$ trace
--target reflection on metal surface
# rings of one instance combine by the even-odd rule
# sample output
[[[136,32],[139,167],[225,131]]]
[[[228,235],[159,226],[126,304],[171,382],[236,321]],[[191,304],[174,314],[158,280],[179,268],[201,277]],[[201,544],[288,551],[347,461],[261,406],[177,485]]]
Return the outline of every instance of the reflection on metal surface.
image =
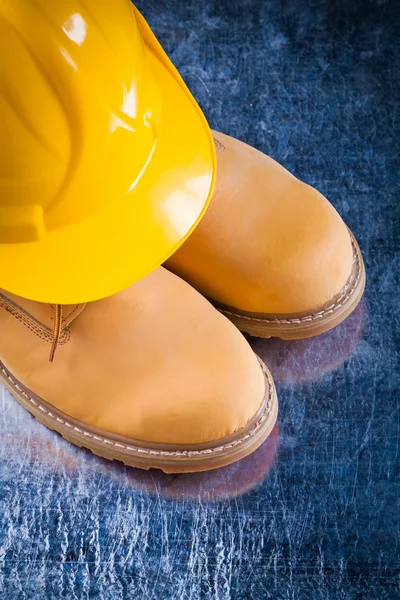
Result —
[[[0,452],[2,456],[2,479],[13,478],[20,465],[32,471],[39,470],[42,479],[46,472],[53,477],[65,473],[69,477],[78,476],[84,480],[89,489],[94,476],[104,475],[110,478],[123,488],[131,489],[175,500],[214,501],[235,498],[255,488],[264,480],[274,463],[279,441],[279,428],[275,426],[268,439],[252,454],[235,463],[222,468],[200,473],[178,474],[169,474],[153,469],[147,471],[128,467],[116,461],[111,461],[94,456],[89,450],[77,448],[65,440],[58,434],[47,429],[32,417],[14,400],[9,392],[3,388],[3,414],[7,421],[3,429],[4,436]]]
[[[267,365],[276,381],[282,383],[299,383],[317,380],[325,374],[333,371],[343,364],[353,353],[362,337],[366,318],[366,304],[364,298],[353,313],[342,323],[337,327],[321,335],[307,339],[288,341],[277,338],[265,339],[252,339],[251,344],[254,350]]]
[[[215,501],[236,498],[253,489],[262,483],[273,465],[279,444],[279,428],[275,426],[269,437],[254,453],[231,465],[210,471],[199,473],[169,475],[157,470],[143,471],[136,469],[130,469],[129,480],[139,489],[171,499],[180,500]]]

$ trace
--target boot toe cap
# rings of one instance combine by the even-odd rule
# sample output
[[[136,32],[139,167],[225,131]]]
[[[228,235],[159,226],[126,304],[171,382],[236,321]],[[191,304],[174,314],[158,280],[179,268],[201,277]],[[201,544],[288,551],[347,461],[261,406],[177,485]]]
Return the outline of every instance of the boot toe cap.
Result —
[[[264,251],[259,259],[257,284],[247,288],[249,293],[240,308],[253,312],[277,314],[289,314],[306,312],[322,306],[336,296],[346,283],[351,273],[353,261],[353,251],[349,232],[344,222],[331,204],[315,189],[295,179],[289,191],[281,198],[276,198],[276,206],[271,209],[270,218],[266,224]]]

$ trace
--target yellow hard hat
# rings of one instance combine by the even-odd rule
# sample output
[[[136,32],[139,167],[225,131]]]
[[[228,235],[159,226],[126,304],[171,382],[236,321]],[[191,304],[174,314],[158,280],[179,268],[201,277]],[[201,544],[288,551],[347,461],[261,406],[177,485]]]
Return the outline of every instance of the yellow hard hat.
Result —
[[[65,304],[92,301],[112,294],[135,282],[159,265],[183,243],[203,215],[211,196],[215,175],[215,152],[211,132],[200,109],[138,10],[126,0],[0,0],[0,288],[35,301]]]

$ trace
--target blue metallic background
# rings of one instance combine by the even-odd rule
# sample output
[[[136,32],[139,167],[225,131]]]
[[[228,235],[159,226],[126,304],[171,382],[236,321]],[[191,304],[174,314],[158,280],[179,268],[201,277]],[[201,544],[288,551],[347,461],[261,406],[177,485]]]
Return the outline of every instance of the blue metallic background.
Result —
[[[277,383],[281,415],[272,436],[255,454],[237,464],[208,474],[170,476],[155,472],[144,472],[110,464],[75,448],[39,424],[1,389],[0,480],[0,598],[23,599],[247,600],[394,600],[399,598],[399,439],[400,435],[398,350],[399,344],[399,56],[400,6],[385,0],[209,0],[139,0],[137,2],[201,104],[212,126],[249,142],[275,158],[330,199],[358,238],[365,258],[368,279],[365,299],[353,315],[334,331],[307,341],[253,340],[252,345],[270,367]]]

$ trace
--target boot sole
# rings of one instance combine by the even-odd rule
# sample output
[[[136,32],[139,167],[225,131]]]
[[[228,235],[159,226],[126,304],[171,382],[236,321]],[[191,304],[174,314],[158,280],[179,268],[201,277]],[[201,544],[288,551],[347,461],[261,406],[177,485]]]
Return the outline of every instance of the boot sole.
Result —
[[[179,473],[205,471],[225,466],[243,458],[257,449],[270,434],[276,422],[278,410],[277,396],[272,376],[263,362],[258,358],[264,375],[266,390],[263,401],[256,415],[242,428],[231,435],[209,443],[181,445],[146,443],[110,433],[90,426],[67,415],[40,398],[18,381],[7,369],[0,360],[0,380],[18,402],[46,427],[61,434],[63,438],[77,446],[88,449],[94,454],[103,458],[120,461],[129,466],[143,469],[158,468],[167,473]]]
[[[309,313],[276,314],[262,313],[252,313],[244,311],[225,305],[213,302],[214,306],[223,314],[241,331],[256,337],[266,338],[277,337],[286,340],[301,339],[318,335],[335,327],[350,315],[358,305],[364,292],[366,280],[365,268],[359,246],[353,235],[350,231],[353,253],[353,263],[351,275],[339,294],[330,301]]]

